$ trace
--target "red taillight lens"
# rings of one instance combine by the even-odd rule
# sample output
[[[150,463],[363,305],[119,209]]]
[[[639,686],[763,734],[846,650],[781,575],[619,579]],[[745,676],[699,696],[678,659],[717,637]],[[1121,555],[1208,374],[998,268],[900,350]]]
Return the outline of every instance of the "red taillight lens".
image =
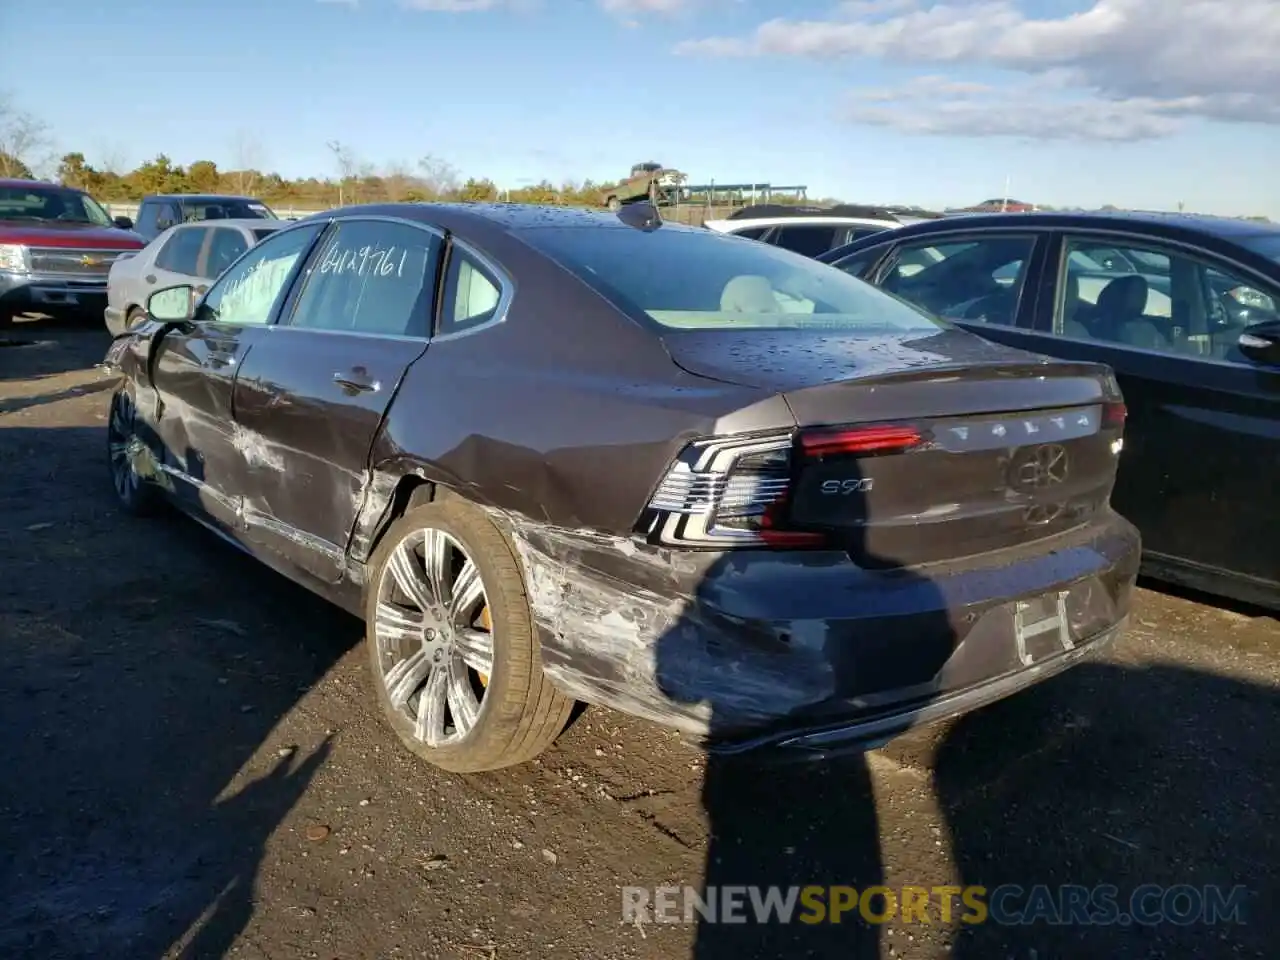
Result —
[[[892,452],[900,452],[922,444],[923,439],[919,431],[911,427],[899,426],[873,426],[832,430],[806,431],[800,436],[800,448],[806,456],[815,457],[839,454],[862,454]]]
[[[1104,403],[1102,414],[1102,427],[1108,429],[1120,428],[1124,426],[1127,416],[1127,406],[1122,400]]]
[[[671,466],[652,498],[638,528],[654,542],[672,546],[701,547],[820,547],[832,542],[829,534],[819,530],[791,529],[790,509],[796,472],[804,463],[841,455],[864,456],[909,450],[926,442],[918,429],[909,426],[877,425],[860,427],[825,428],[763,437],[710,439],[691,443]]]

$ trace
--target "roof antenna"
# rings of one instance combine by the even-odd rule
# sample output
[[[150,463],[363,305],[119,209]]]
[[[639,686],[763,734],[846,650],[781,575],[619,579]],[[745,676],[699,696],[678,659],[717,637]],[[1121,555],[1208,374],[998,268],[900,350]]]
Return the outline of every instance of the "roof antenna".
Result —
[[[663,221],[657,208],[648,200],[625,204],[620,207],[616,215],[620,221],[628,226],[647,232],[652,232],[660,227]]]

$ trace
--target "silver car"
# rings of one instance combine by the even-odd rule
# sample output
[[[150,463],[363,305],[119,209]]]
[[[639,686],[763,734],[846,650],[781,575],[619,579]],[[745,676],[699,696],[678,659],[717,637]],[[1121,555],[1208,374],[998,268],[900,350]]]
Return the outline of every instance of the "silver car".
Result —
[[[283,225],[283,222],[258,219],[225,219],[200,221],[176,225],[163,233],[136,254],[126,255],[113,264],[108,277],[105,322],[108,330],[114,337],[135,325],[144,315],[147,298],[155,290],[179,284],[190,284],[201,292],[248,249]]]

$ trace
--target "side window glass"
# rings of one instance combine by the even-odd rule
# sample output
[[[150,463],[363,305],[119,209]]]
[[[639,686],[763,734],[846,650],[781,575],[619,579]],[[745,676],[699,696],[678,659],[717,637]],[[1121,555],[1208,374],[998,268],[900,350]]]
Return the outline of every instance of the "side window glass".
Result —
[[[809,257],[816,257],[832,249],[835,242],[836,228],[832,226],[805,225],[779,227],[773,241],[775,245]]]
[[[306,252],[322,225],[314,224],[276,234],[255,247],[230,270],[223,274],[214,284],[204,299],[197,320],[239,325],[260,325],[269,323],[277,304],[282,300],[299,260]]]
[[[427,337],[440,239],[435,233],[405,224],[356,220],[337,224],[315,257],[305,286],[297,300],[289,324],[294,327],[375,334]]]
[[[1027,269],[1035,242],[1034,236],[1000,236],[956,243],[936,244],[921,242],[901,245],[880,284],[883,288],[935,314],[954,319],[1003,325],[1015,325]]]
[[[733,235],[755,240],[759,240],[769,228],[767,227],[757,227],[734,231]]]
[[[211,279],[217,277],[248,249],[248,243],[239,231],[225,228],[214,229],[210,243],[205,271],[205,276]]]
[[[206,232],[201,229],[182,229],[173,231],[165,242],[156,259],[156,267],[185,276],[196,276],[199,256]]]
[[[444,289],[439,333],[443,335],[470,330],[495,318],[501,298],[500,282],[463,250],[455,247],[450,256]]]
[[[1054,331],[1061,336],[1101,341],[1121,346],[1194,357],[1248,362],[1238,354],[1237,342],[1240,334],[1250,324],[1277,319],[1280,293],[1262,289],[1225,268],[1179,250],[1166,250],[1156,245],[1115,247],[1086,239],[1068,238],[1055,307]],[[1122,262],[1127,268],[1113,269]]]
[[[868,271],[879,258],[883,251],[883,247],[877,249],[865,251],[846,258],[835,264],[837,268],[855,277],[865,279]]]

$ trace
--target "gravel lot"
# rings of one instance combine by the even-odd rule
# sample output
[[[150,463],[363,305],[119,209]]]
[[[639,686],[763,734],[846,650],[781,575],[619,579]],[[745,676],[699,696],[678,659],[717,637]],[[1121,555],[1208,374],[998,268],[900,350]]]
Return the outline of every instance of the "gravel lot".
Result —
[[[91,367],[107,346],[103,332],[24,322],[5,335],[35,344],[0,347],[0,870],[0,957],[494,958],[974,957],[1270,957],[1280,941],[1276,734],[1280,726],[1280,622],[1144,590],[1132,629],[1104,662],[1079,669],[952,725],[916,732],[865,758],[803,769],[708,762],[663,729],[592,709],[536,764],[493,774],[455,777],[416,762],[382,725],[366,687],[360,625],[179,518],[131,520],[115,510],[105,470],[104,417],[111,383]],[[1215,884],[1248,887],[1242,925],[1085,926],[928,924],[752,925],[622,924],[620,886],[724,884],[1059,885]]]

